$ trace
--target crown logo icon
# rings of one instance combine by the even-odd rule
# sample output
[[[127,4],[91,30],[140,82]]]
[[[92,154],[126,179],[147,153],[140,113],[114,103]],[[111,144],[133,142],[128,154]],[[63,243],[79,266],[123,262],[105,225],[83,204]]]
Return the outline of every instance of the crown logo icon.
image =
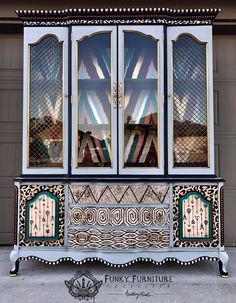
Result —
[[[93,299],[93,302],[95,302],[94,299],[98,292],[103,282],[98,280],[92,275],[90,271],[77,271],[75,275],[69,280],[67,281],[66,279],[65,284],[68,289],[70,294],[74,297],[79,299],[79,301]]]

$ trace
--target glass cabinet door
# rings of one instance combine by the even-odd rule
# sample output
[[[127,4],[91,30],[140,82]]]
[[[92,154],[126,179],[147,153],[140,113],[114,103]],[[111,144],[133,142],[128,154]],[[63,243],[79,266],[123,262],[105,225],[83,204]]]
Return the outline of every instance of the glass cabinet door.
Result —
[[[119,112],[119,172],[123,174],[163,174],[163,26],[121,26],[119,29],[119,54],[118,58],[119,72],[118,102]]]
[[[168,68],[169,76],[168,80],[169,98],[168,102],[169,106],[169,173],[180,174],[205,174],[214,173],[214,153],[213,149],[214,145],[213,139],[213,119],[212,80],[211,27],[207,26],[199,27],[180,27],[168,29]]]
[[[73,117],[72,130],[72,172],[79,174],[113,174],[117,173],[117,162],[116,141],[117,125],[116,110],[117,105],[116,64],[116,27],[91,27],[73,27],[72,34],[72,74],[73,98],[72,113]]]
[[[24,37],[24,96],[23,157],[23,173],[39,174],[46,173],[55,173],[53,174],[67,173],[67,139],[66,132],[68,123],[67,118],[67,104],[66,100],[67,90],[67,61],[68,56],[67,51],[67,29],[59,27],[55,28],[50,28],[25,28]]]

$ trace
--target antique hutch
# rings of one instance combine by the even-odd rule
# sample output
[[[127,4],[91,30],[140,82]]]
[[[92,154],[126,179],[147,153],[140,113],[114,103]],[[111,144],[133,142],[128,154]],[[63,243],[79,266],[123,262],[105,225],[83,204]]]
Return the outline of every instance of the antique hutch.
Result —
[[[12,264],[11,274],[15,276],[19,267],[19,261],[33,258],[46,263],[55,264],[65,260],[80,264],[86,261],[99,260],[111,266],[123,266],[142,260],[160,264],[170,260],[186,265],[202,260],[219,261],[220,275],[227,276],[226,268],[228,256],[224,249],[223,228],[223,180],[215,176],[214,159],[212,41],[212,23],[219,10],[215,9],[197,9],[122,8],[118,9],[70,9],[54,11],[16,11],[24,24],[24,73],[23,174],[16,179],[15,245],[10,257]]]

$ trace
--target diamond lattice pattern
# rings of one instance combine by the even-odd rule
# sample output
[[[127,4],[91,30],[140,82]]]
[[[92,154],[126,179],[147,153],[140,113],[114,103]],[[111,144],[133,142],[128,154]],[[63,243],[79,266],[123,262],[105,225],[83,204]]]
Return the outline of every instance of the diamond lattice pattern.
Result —
[[[173,103],[174,125],[174,167],[208,167],[207,126],[207,88],[206,57],[206,44],[198,41],[189,35],[181,35],[173,45]]]
[[[49,35],[36,44],[30,46],[30,92],[29,115],[29,167],[62,167],[63,163],[63,100],[62,96],[63,90],[63,78],[62,56],[63,50],[62,45],[55,36]]]

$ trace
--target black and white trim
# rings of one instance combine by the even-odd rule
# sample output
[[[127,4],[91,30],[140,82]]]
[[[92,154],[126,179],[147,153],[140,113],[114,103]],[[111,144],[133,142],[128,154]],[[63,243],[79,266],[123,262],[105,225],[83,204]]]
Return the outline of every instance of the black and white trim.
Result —
[[[94,25],[109,24],[155,24],[178,25],[187,25],[212,24],[217,15],[220,11],[220,9],[180,9],[158,8],[83,8],[74,9],[54,10],[17,10],[16,13],[20,18],[25,26],[51,26],[83,25],[96,24]]]

